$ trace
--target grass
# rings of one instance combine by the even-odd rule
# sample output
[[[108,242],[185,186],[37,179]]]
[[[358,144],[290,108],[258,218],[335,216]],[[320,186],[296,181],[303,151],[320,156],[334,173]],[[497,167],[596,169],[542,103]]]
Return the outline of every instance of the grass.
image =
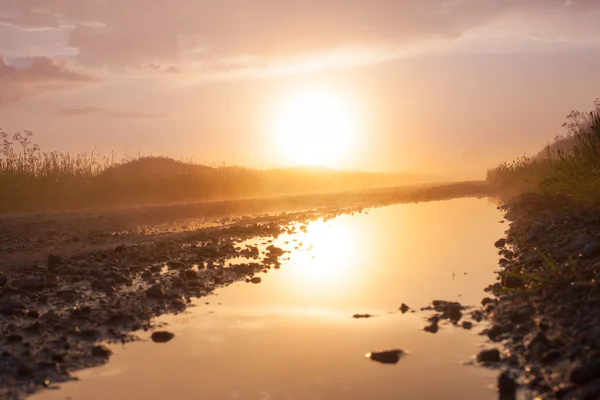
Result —
[[[29,131],[9,135],[0,129],[0,213],[10,213],[59,210],[197,201],[225,200],[238,198],[348,190],[390,186],[417,182],[419,177],[408,174],[387,174],[337,171],[320,168],[295,168],[264,170],[227,166],[215,167],[180,161],[164,157],[140,157],[119,159],[113,154],[106,156],[93,152],[89,154],[74,154],[62,152],[44,152],[33,141],[33,133]]]
[[[563,197],[568,198],[576,204],[587,205],[600,205],[600,101],[596,99],[594,111],[587,114],[576,111],[571,112],[567,117],[567,121],[563,125],[569,132],[567,136],[558,137],[552,145],[547,146],[545,150],[532,158],[523,157],[509,163],[503,163],[487,172],[487,181],[494,186],[502,190],[532,191],[555,198]]]

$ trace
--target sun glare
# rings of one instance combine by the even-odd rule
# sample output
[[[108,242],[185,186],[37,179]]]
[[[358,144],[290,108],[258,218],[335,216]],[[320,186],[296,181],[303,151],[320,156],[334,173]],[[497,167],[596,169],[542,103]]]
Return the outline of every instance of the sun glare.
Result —
[[[314,90],[298,93],[283,102],[275,112],[275,120],[273,133],[276,145],[281,158],[286,164],[293,165],[339,167],[346,166],[350,161],[352,151],[357,147],[359,124],[356,109],[350,100],[326,91],[318,91]]]

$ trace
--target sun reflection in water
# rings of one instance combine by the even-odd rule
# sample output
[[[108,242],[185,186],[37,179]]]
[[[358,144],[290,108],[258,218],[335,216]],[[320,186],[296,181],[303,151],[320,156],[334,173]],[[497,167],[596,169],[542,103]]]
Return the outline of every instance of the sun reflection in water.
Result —
[[[302,230],[290,237],[282,238],[282,243],[289,240],[290,259],[286,266],[286,286],[291,290],[299,290],[305,293],[309,292],[312,296],[339,295],[358,286],[357,277],[359,273],[361,251],[365,248],[367,239],[366,234],[357,229],[356,224],[350,224],[350,220],[343,218],[338,218],[332,221],[325,222],[321,220],[315,221],[308,224],[306,230]],[[298,246],[300,242],[303,246]]]

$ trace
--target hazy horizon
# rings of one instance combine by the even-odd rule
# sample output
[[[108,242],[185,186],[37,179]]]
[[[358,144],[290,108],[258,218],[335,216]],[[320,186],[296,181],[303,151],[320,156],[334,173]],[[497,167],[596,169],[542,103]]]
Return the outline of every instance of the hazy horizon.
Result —
[[[573,109],[589,110],[600,93],[600,24],[600,3],[592,0],[543,1],[449,0],[371,2],[364,0],[321,2],[264,0],[250,3],[240,0],[123,1],[33,0],[0,0],[0,127],[7,132],[33,130],[42,149],[87,153],[95,148],[104,153],[159,155],[202,162],[265,168],[316,165],[340,169],[444,175],[449,178],[482,179],[487,168],[525,154],[535,154],[561,130],[565,115]]]

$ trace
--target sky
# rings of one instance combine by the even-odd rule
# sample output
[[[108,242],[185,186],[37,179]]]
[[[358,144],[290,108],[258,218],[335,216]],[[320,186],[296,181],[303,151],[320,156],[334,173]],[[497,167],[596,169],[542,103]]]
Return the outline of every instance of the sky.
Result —
[[[485,169],[525,154],[533,154],[562,131],[561,124],[572,109],[588,111],[600,93],[600,0],[235,0],[0,0],[0,128],[9,133],[30,129],[43,150],[114,153],[121,155],[161,155],[211,164],[241,165],[259,168],[284,167],[304,162],[277,143],[299,143],[293,135],[303,135],[297,151],[319,154],[321,164],[335,168],[374,171],[420,172],[458,178],[483,178]],[[316,93],[335,101],[342,121],[337,125],[308,101],[299,102],[302,93]],[[314,127],[303,120],[323,117],[331,132],[300,133]],[[280,111],[286,106],[310,110],[295,119]],[[332,143],[346,143],[342,158]],[[356,124],[347,133],[336,128]],[[283,118],[283,128],[273,128]]]

